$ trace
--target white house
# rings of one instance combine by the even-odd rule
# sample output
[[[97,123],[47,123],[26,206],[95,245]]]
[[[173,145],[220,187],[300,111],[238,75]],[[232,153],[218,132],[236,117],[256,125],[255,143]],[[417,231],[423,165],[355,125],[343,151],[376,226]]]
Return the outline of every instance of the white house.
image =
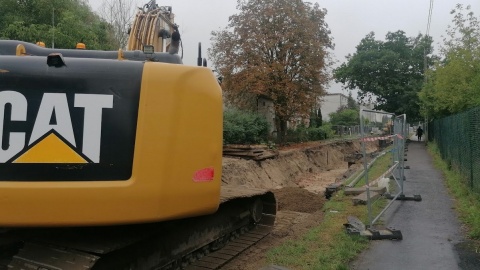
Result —
[[[368,119],[370,123],[371,122],[377,122],[381,123],[384,117],[389,116],[387,113],[386,115],[384,111],[378,111],[378,113],[372,112],[366,112],[364,111],[362,116],[363,116],[364,119]],[[378,110],[374,110],[374,104],[366,104],[364,105],[360,105],[360,108],[365,110],[369,110],[376,111]]]
[[[319,102],[323,121],[329,121],[330,119],[329,113],[336,112],[340,107],[345,106],[348,104],[348,98],[346,95],[339,93],[331,93],[333,94],[328,94],[322,97]]]

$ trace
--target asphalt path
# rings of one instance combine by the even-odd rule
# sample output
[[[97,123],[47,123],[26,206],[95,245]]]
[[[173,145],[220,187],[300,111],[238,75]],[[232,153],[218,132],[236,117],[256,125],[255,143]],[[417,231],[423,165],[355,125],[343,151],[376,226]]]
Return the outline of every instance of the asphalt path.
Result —
[[[416,194],[421,195],[423,201],[395,201],[382,217],[385,225],[394,227],[402,232],[403,240],[372,240],[370,248],[366,250],[350,265],[350,269],[363,270],[407,269],[411,270],[422,269],[448,270],[463,269],[480,269],[480,262],[477,255],[468,250],[463,250],[461,246],[465,243],[457,215],[454,210],[454,202],[447,192],[441,172],[434,167],[432,158],[427,151],[424,142],[418,142],[416,137],[412,137],[413,141],[408,144],[408,148],[405,165],[411,168],[405,170],[404,195],[409,196]]]

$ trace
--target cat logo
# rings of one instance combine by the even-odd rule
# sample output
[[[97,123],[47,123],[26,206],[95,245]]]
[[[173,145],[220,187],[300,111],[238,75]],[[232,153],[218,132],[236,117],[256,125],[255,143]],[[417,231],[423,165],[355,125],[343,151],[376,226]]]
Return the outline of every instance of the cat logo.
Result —
[[[16,57],[0,63],[0,70],[9,70],[0,74],[0,181],[126,181],[132,178],[137,130],[143,67],[144,63],[133,61],[88,60],[79,58],[70,58],[68,67],[56,68],[47,68],[43,57],[20,58]]]
[[[0,91],[0,141],[1,145],[0,152],[0,163],[100,163],[101,157],[102,117],[104,110],[113,109],[113,95],[97,94],[73,94],[73,108],[70,108],[66,93],[44,93],[39,104],[37,111],[32,113],[26,97],[17,91]],[[83,111],[83,123],[72,125],[71,110]],[[27,130],[15,130],[15,122],[27,122]],[[74,134],[81,134],[80,138],[76,138]],[[28,115],[33,115],[32,120],[28,119]],[[74,132],[75,128],[83,132]]]

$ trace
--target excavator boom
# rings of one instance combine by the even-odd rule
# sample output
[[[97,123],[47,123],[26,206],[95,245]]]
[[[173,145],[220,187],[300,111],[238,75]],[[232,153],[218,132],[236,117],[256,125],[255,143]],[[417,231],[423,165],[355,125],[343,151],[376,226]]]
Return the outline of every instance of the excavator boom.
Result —
[[[127,45],[127,50],[131,51],[136,50],[143,50],[145,46],[153,46],[155,52],[166,52],[171,51],[171,46],[176,48],[177,53],[180,39],[178,27],[174,22],[174,15],[171,7],[157,5],[155,0],[152,0],[139,9],[136,14],[129,33],[129,39]]]

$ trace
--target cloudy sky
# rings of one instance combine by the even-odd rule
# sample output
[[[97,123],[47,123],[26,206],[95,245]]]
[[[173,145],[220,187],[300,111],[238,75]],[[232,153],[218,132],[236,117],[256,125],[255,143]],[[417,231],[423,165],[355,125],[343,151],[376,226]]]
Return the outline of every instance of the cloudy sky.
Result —
[[[326,21],[331,31],[336,48],[332,51],[334,59],[340,64],[345,61],[345,56],[354,53],[356,45],[371,31],[375,32],[376,38],[383,40],[387,32],[401,30],[405,31],[408,36],[412,37],[426,32],[430,0],[323,0],[309,2],[318,2],[321,7],[327,9]],[[204,56],[206,56],[206,49],[210,44],[210,35],[211,31],[223,29],[227,25],[229,16],[237,13],[236,6],[236,0],[157,0],[157,4],[164,6],[171,6],[176,17],[175,21],[180,27],[184,49],[184,63],[190,65],[196,65],[198,41],[202,43]],[[450,12],[458,2],[465,6],[470,5],[476,16],[480,18],[480,0],[435,0],[433,6],[430,33],[434,40],[434,44],[437,49],[440,41],[452,19]],[[329,92],[342,92],[341,86],[333,83],[330,87]],[[97,9],[102,1],[96,1],[90,0],[93,10]],[[137,0],[138,6],[149,1],[142,1]]]

